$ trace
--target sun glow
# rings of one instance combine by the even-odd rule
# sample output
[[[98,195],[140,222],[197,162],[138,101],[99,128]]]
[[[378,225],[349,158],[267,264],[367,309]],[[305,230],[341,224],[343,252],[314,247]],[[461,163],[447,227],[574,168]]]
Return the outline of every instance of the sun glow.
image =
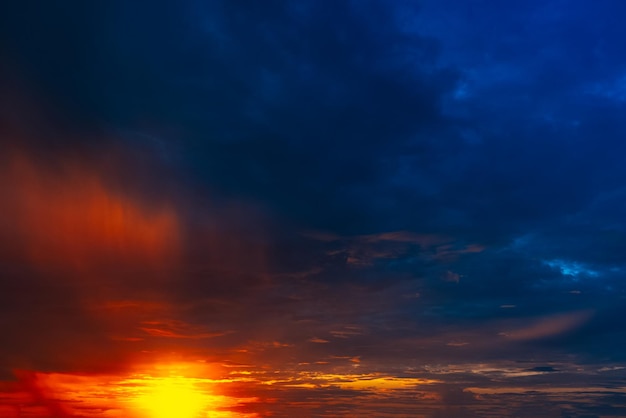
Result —
[[[145,414],[145,418],[169,418],[173,417],[184,418],[198,418],[209,407],[211,396],[206,394],[198,387],[198,383],[194,379],[182,377],[166,377],[164,378],[153,378],[143,379],[144,391],[135,400],[138,411]]]
[[[226,378],[213,370],[211,366],[201,363],[192,362],[188,363],[163,363],[138,366],[131,374],[115,375],[105,375],[46,373],[26,371],[15,371],[19,383],[11,384],[0,381],[0,417],[37,417],[132,418],[259,418],[258,413],[242,411],[245,406],[259,402],[255,397],[232,396],[225,393],[226,386],[243,382],[239,380]]]
[[[161,363],[151,367],[148,373],[137,374],[126,382],[135,388],[132,404],[132,408],[140,418],[205,418],[210,415],[208,411],[221,407],[224,403],[223,397],[213,394],[213,380],[206,378],[211,372],[205,365],[197,363]]]

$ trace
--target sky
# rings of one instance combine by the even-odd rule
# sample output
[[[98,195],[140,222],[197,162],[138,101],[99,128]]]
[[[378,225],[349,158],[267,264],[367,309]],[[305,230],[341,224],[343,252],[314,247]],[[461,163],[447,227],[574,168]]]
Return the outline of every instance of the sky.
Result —
[[[0,5],[0,382],[0,416],[41,418],[376,417],[626,417],[626,190],[626,49],[625,2],[618,0],[456,0],[78,1],[8,0]]]

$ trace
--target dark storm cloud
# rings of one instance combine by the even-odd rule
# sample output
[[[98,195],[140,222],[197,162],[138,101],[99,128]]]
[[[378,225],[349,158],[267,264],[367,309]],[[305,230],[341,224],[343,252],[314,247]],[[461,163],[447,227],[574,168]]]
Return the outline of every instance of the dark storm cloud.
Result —
[[[403,229],[468,235],[475,240],[500,242],[586,207],[600,190],[612,190],[623,171],[617,158],[622,127],[609,85],[619,81],[618,35],[621,26],[611,20],[601,25],[588,17],[581,5],[564,15],[555,4],[532,3],[484,12],[481,6],[446,7],[425,2],[418,8],[405,1],[391,7],[375,2],[326,4],[317,2],[270,2],[261,6],[187,2],[175,6],[164,2],[127,4],[110,2],[103,6],[14,5],[15,17],[6,27],[11,65],[35,83],[34,89],[66,114],[101,130],[152,132],[178,154],[202,183],[222,193],[259,200],[306,227],[356,233]],[[614,3],[603,1],[593,13],[609,13]],[[456,30],[445,35],[442,26],[449,22]]]
[[[112,2],[98,8],[84,5],[66,8],[54,4],[32,9],[27,6],[14,6],[22,13],[8,27],[15,66],[35,80],[37,88],[63,112],[101,129],[107,127],[162,129],[183,142],[183,150],[195,173],[219,191],[262,199],[283,214],[313,226],[341,230],[381,229],[387,205],[380,200],[393,200],[393,190],[386,191],[396,155],[433,150],[436,159],[445,151],[432,141],[418,137],[443,124],[438,101],[455,83],[454,71],[436,65],[437,44],[434,40],[398,30],[398,23],[405,10],[375,2],[325,4],[316,2],[249,4],[247,8],[227,2],[206,4],[187,1],[175,7],[165,2],[135,3]],[[25,26],[42,28],[34,33]]]

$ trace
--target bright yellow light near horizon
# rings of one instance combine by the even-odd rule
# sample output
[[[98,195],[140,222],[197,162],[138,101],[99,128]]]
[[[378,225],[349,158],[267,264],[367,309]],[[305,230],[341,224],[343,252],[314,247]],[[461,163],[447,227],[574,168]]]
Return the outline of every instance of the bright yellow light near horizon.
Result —
[[[240,380],[224,378],[216,371],[213,365],[202,362],[158,362],[149,364],[139,364],[127,372],[118,374],[80,374],[32,372],[28,377],[37,382],[45,399],[52,399],[66,410],[68,416],[122,418],[260,418],[258,413],[241,411],[242,407],[258,402],[258,398],[237,396],[226,393],[226,386]],[[8,402],[7,394],[0,389],[0,398],[4,396],[7,402],[4,406],[11,404],[11,411],[7,412],[0,405],[0,417],[14,416],[23,404],[27,405],[31,396],[25,385],[23,390],[18,386],[14,402]],[[30,406],[25,406],[20,416],[35,416],[42,406],[34,403]]]
[[[210,407],[211,396],[203,392],[197,385],[196,379],[181,377],[158,377],[145,379],[143,383],[144,387],[141,394],[135,399],[137,407],[145,418],[203,418],[207,416],[206,410]]]

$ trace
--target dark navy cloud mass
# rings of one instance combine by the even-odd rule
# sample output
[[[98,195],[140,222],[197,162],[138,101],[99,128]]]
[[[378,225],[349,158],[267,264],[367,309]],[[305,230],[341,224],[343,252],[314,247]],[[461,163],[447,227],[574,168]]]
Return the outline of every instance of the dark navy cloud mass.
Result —
[[[415,410],[405,398],[344,406],[345,415],[333,415],[331,404],[319,406],[320,416],[385,416],[416,413],[422,416],[623,416],[626,291],[626,43],[626,4],[618,0],[478,1],[135,1],[101,2],[8,1],[2,8],[2,148],[24,147],[50,162],[69,154],[95,162],[112,149],[120,150],[131,184],[111,173],[111,184],[157,207],[164,198],[176,201],[185,234],[183,264],[167,291],[181,306],[179,314],[189,323],[221,329],[224,336],[193,347],[226,354],[254,340],[276,341],[289,356],[259,344],[252,360],[283,371],[305,364],[332,368],[350,358],[361,370],[436,380],[437,405],[426,402]],[[272,395],[291,403],[316,395],[325,400],[344,395],[323,392],[283,389]],[[23,313],[10,305],[0,310],[7,318]],[[7,279],[0,279],[2,288],[20,293]],[[14,261],[5,259],[6,271],[15,271]],[[45,365],[66,366],[46,358]]]

